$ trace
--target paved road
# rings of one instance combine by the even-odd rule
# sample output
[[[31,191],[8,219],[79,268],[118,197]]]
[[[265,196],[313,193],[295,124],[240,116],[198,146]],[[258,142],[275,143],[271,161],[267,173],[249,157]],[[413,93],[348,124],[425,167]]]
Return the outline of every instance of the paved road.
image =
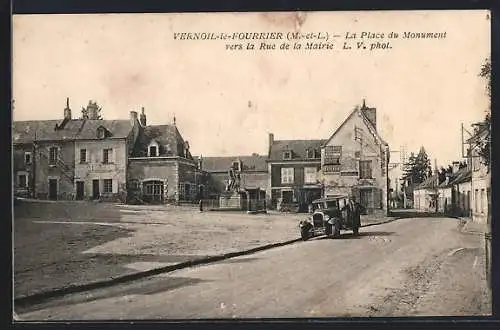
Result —
[[[14,216],[14,279],[15,297],[98,281],[107,280],[111,278],[215,255],[251,249],[256,247],[295,239],[299,237],[298,220],[305,218],[307,214],[270,214],[250,215],[245,212],[200,212],[195,207],[178,207],[166,205],[144,206],[115,205],[106,203],[25,201],[16,205]],[[371,217],[362,217],[363,224],[384,220]]]
[[[347,233],[339,240],[319,238],[209,265],[177,271],[110,288],[72,295],[25,310],[16,310],[20,318],[26,320],[55,319],[59,320],[104,319],[217,318],[359,316],[456,315],[488,315],[490,307],[484,277],[484,251],[480,236],[461,233],[457,220],[445,218],[428,218],[424,219],[405,219],[382,225],[365,228],[357,239]]]

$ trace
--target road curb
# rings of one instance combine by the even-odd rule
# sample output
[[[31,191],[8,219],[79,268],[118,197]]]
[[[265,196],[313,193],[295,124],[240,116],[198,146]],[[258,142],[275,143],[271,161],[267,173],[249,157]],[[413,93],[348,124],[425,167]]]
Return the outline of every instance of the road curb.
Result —
[[[251,254],[291,244],[302,241],[301,237],[292,240],[264,245],[250,249],[203,258],[196,259],[171,265],[160,267],[116,277],[106,280],[101,280],[79,285],[72,285],[52,290],[38,292],[31,294],[17,297],[13,300],[16,307],[26,307],[38,304],[51,299],[64,296],[69,294],[78,293],[111,286],[128,282],[152,276],[171,272],[177,270],[207,264],[232,258]],[[362,225],[362,228],[388,223],[400,219],[398,218]]]
[[[140,279],[151,276],[157,275],[195,266],[207,264],[232,258],[247,255],[266,250],[295,243],[302,240],[299,238],[282,242],[269,244],[241,251],[227,253],[209,257],[196,259],[176,264],[133,273],[116,277],[106,280],[101,280],[79,285],[72,285],[48,291],[43,291],[15,298],[13,303],[18,307],[25,307],[38,304],[48,300],[70,294],[93,290],[107,287]]]
[[[385,220],[380,222],[376,222],[363,225],[361,225],[361,228],[373,226],[378,225],[389,223],[398,220],[403,219],[402,217],[398,217],[389,220]]]

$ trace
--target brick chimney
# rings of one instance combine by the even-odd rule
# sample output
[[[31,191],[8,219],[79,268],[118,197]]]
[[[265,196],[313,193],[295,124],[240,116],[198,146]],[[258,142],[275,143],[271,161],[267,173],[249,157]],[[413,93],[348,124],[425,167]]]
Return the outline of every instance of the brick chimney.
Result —
[[[67,120],[71,120],[72,118],[71,110],[69,104],[69,97],[67,97],[66,108],[64,110],[64,119]]]
[[[140,116],[140,124],[144,127],[146,127],[146,119],[145,110],[143,106],[142,109]]]
[[[203,157],[201,154],[200,157],[198,159],[198,168],[199,170],[203,170]]]
[[[361,110],[366,117],[368,119],[375,129],[377,129],[376,122],[376,108],[370,108],[366,106],[365,100],[363,100],[363,104],[362,105]]]
[[[138,113],[135,111],[130,111],[130,122],[131,126],[135,126],[137,121],[138,121]]]
[[[453,162],[452,163],[452,172],[453,174],[458,172],[458,171],[460,168],[460,162],[456,161],[455,161]]]
[[[99,109],[96,102],[94,102],[91,100],[90,100],[88,105],[87,106],[88,119],[92,120],[96,120],[99,119]]]

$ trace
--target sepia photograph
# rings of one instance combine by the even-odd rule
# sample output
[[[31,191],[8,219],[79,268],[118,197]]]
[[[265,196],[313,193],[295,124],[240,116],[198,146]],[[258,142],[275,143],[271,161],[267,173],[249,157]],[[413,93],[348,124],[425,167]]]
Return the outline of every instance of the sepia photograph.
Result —
[[[488,316],[492,314],[491,265],[491,13],[487,10],[416,10],[408,11],[334,11],[12,15],[12,233],[13,321],[180,320],[464,316]]]

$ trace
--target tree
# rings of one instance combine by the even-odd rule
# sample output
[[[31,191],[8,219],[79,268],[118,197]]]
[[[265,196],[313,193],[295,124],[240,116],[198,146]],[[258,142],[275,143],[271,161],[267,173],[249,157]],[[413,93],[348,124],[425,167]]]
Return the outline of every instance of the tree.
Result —
[[[486,128],[486,134],[485,138],[480,140],[478,147],[478,153],[482,160],[483,164],[485,164],[488,169],[491,161],[491,145],[490,141],[491,123],[491,102],[486,112],[485,120],[479,125]],[[491,59],[487,58],[481,67],[479,76],[486,80],[486,92],[489,98],[491,98]]]
[[[432,170],[430,164],[430,160],[428,157],[424,147],[422,146],[416,156],[412,151],[408,160],[408,163],[404,165],[404,172],[402,178],[403,183],[402,184],[401,189],[405,196],[409,199],[413,199],[413,191],[414,187],[424,181],[432,174]]]
[[[424,181],[432,174],[432,170],[430,165],[430,161],[424,147],[422,146],[419,151],[417,155],[411,152],[408,162],[405,166],[403,178],[409,185],[418,185]]]
[[[482,65],[480,71],[479,76],[485,79],[486,81],[486,92],[489,97],[491,97],[491,59],[489,58],[488,57]]]

